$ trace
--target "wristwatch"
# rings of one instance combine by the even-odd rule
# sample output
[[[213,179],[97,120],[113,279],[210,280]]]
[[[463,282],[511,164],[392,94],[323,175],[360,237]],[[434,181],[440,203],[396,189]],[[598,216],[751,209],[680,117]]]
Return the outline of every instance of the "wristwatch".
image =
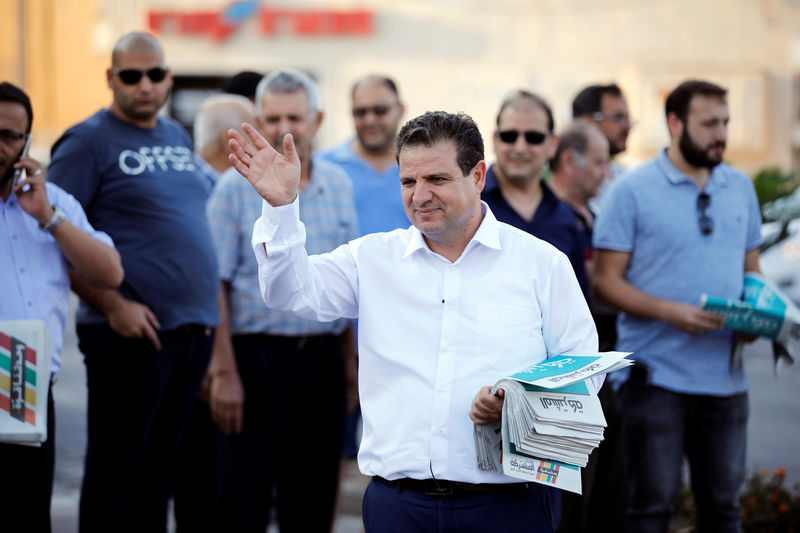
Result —
[[[66,218],[66,214],[59,206],[54,206],[54,211],[52,216],[49,221],[45,224],[39,226],[44,230],[52,234],[55,230]]]

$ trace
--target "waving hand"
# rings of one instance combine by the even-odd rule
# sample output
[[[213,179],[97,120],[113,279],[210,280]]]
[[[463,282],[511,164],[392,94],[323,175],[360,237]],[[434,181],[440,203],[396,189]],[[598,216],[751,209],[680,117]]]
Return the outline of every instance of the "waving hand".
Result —
[[[291,134],[283,135],[283,155],[277,152],[252,125],[244,123],[241,127],[248,139],[246,139],[233,129],[228,130],[229,144],[233,152],[229,156],[229,160],[240,174],[246,177],[263,199],[275,207],[291,204],[297,196],[300,180],[301,166]]]

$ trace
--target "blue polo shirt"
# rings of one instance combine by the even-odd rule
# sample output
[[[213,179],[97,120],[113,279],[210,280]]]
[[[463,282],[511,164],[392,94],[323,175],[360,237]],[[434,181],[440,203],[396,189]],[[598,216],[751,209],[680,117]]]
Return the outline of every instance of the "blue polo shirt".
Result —
[[[352,151],[351,145],[352,139],[350,139],[322,153],[320,157],[334,163],[343,169],[353,183],[353,191],[359,227],[362,235],[373,233],[390,231],[399,228],[408,228],[410,224],[404,209],[401,195],[398,164],[394,164],[382,172],[378,172],[369,164]]]
[[[488,204],[497,219],[529,233],[551,244],[567,256],[572,266],[585,297],[589,302],[589,286],[585,268],[583,247],[578,218],[573,210],[566,204],[557,198],[544,181],[540,181],[543,193],[542,199],[534,214],[532,221],[528,222],[519,215],[504,198],[500,190],[492,165],[487,169],[485,186],[480,198]]]
[[[747,176],[723,163],[714,168],[705,189],[712,199],[705,213],[715,222],[712,233],[705,235],[700,232],[697,199],[700,192],[695,182],[682,174],[668,159],[665,151],[641,167],[615,180],[594,226],[594,248],[631,253],[626,279],[639,290],[656,297],[697,306],[703,293],[725,298],[739,299],[742,294],[745,253],[761,245],[760,227],[761,217],[753,184]],[[723,396],[744,392],[748,386],[742,370],[730,371],[729,364],[733,335],[730,331],[719,330],[700,335],[687,334],[666,323],[621,312],[618,322],[618,350],[635,352],[633,358],[649,367],[649,383],[675,392]],[[611,383],[619,384],[627,378],[627,371],[610,374]]]

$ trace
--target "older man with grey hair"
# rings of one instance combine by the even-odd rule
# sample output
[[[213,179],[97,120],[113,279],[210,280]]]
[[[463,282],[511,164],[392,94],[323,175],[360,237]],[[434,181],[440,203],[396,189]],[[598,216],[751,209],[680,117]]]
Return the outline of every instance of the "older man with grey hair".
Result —
[[[225,434],[217,442],[220,471],[220,524],[223,531],[264,531],[269,521],[273,488],[280,530],[329,531],[334,513],[345,408],[345,374],[349,377],[350,390],[355,391],[355,370],[345,371],[345,359],[353,365],[356,350],[351,323],[345,319],[324,323],[265,308],[260,296],[256,261],[250,243],[253,224],[261,212],[261,197],[240,174],[233,170],[225,173],[209,199],[207,212],[217,253],[221,283],[221,319],[212,354],[210,400],[212,415]],[[257,87],[256,102],[262,134],[279,150],[284,134],[292,134],[301,163],[300,196],[303,202],[300,211],[310,245],[318,253],[327,252],[359,236],[351,182],[340,167],[311,155],[311,144],[323,118],[316,85],[306,73],[282,68],[266,76]],[[355,403],[355,392],[348,399]]]

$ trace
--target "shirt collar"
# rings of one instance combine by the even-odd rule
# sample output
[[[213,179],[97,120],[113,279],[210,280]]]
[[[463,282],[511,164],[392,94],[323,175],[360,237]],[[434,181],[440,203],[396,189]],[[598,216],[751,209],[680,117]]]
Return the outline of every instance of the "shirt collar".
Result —
[[[483,215],[483,219],[479,227],[462,254],[462,258],[466,251],[478,244],[480,244],[493,249],[500,250],[499,223],[491,211],[486,202],[481,201],[481,210]],[[421,233],[413,224],[409,229],[411,235],[405,251],[403,255],[403,260],[419,250],[430,250]]]
[[[692,181],[676,168],[667,156],[667,150],[665,147],[659,154],[657,158],[657,163],[669,181],[674,185],[684,182]],[[720,186],[727,186],[727,179],[721,163],[713,169],[709,177],[709,184],[713,181]]]

